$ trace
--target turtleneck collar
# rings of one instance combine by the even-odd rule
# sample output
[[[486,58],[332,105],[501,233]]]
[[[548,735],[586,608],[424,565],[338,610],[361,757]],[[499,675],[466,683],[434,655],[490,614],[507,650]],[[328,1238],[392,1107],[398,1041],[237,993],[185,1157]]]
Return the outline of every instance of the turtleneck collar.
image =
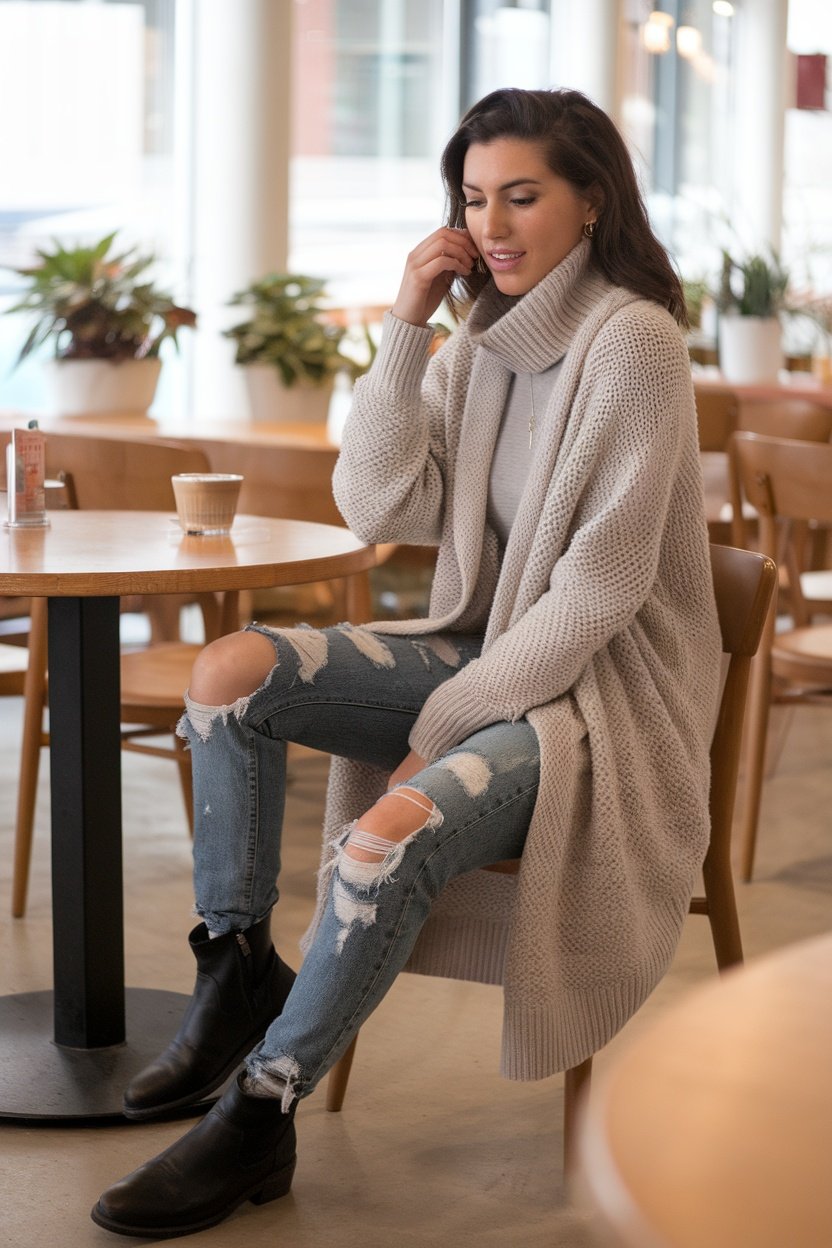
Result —
[[[591,242],[583,238],[563,261],[524,296],[514,297],[503,295],[491,281],[477,298],[466,322],[467,329],[473,342],[484,347],[514,371],[542,372],[563,358],[578,328],[594,305],[613,288],[609,282],[591,263]]]

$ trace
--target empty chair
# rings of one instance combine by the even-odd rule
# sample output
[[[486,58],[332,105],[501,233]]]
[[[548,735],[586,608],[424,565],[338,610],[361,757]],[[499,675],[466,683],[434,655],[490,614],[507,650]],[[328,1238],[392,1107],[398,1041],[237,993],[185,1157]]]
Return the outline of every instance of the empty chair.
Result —
[[[695,386],[699,439],[705,490],[706,517],[712,542],[730,542],[736,546],[748,547],[756,522],[753,506],[741,498],[728,453],[731,436],[737,430],[745,430],[765,435],[817,442],[828,442],[832,433],[832,409],[805,400],[782,398],[770,400],[742,398],[729,387]]]
[[[738,405],[736,429],[766,436],[813,442],[829,442],[832,437],[832,408],[799,399],[751,400],[745,398]],[[749,500],[741,498],[735,471],[731,471],[729,454],[729,471],[731,498],[729,514],[732,523],[731,540],[735,545],[747,547],[755,530],[756,519],[754,509]]]
[[[725,542],[730,540],[731,526],[727,450],[730,437],[737,426],[739,404],[735,392],[727,387],[704,386],[694,382],[699,444],[703,474],[706,515],[711,542]]]
[[[781,557],[787,578],[791,627],[775,627],[778,607],[773,604],[753,673],[749,700],[746,793],[742,827],[742,875],[748,881],[752,876],[761,799],[770,704],[832,704],[832,622],[811,623],[814,604],[808,603],[803,590],[807,530],[810,523],[832,524],[832,444],[823,446],[738,431],[732,442],[732,456],[743,495],[756,509],[759,519],[759,545],[764,554]]]

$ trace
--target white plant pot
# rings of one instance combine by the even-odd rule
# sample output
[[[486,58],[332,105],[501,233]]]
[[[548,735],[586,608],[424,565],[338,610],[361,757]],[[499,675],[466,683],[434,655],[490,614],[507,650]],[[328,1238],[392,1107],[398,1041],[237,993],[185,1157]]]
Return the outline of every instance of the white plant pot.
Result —
[[[776,382],[783,363],[781,336],[781,327],[779,319],[734,315],[722,315],[719,325],[719,369],[727,380],[738,384]]]
[[[155,394],[162,363],[157,357],[116,362],[105,360],[53,360],[46,363],[48,392],[51,412],[62,417],[91,417],[146,416]]]
[[[266,364],[249,364],[244,367],[251,419],[255,423],[312,424],[326,424],[334,386],[330,382],[321,386],[300,382],[288,388],[282,382],[276,368]]]

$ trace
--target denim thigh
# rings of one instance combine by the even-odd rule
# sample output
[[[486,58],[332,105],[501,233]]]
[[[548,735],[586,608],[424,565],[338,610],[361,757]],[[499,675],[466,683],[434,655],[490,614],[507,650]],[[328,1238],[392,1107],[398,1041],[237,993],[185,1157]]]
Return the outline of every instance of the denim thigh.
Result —
[[[408,738],[414,722],[431,692],[480,653],[483,638],[469,635],[383,636],[346,624],[320,630],[305,627],[275,629],[255,623],[247,626],[274,641],[277,663],[265,685],[250,698],[243,720],[258,733],[393,770],[409,752]]]

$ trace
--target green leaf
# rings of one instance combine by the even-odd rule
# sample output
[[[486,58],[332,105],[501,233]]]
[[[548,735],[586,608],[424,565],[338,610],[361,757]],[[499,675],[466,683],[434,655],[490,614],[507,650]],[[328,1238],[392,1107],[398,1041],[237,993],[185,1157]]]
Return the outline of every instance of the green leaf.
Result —
[[[28,290],[10,311],[32,313],[37,319],[22,349],[18,362],[49,338],[54,336],[56,352],[71,358],[139,358],[155,348],[167,336],[175,340],[177,328],[197,321],[193,311],[179,307],[169,293],[157,287],[147,273],[154,257],[137,255],[133,247],[119,254],[111,254],[118,232],[114,231],[90,246],[65,246],[54,238],[52,249],[37,249],[40,264],[14,270],[30,284]],[[64,349],[61,345],[65,337],[69,339]]]

